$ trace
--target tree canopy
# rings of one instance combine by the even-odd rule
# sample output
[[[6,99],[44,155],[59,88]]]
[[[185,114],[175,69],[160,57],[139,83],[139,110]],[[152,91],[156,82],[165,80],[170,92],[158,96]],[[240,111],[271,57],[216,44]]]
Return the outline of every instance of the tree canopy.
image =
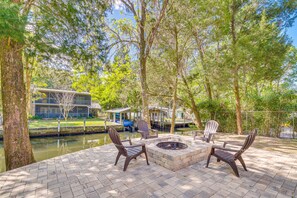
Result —
[[[80,91],[89,91],[95,100],[99,102],[104,109],[126,106],[139,110],[151,105],[165,106],[170,108],[174,106],[186,109],[191,113],[197,126],[201,127],[203,121],[210,119],[222,119],[228,114],[231,119],[225,122],[232,127],[226,128],[222,125],[223,130],[241,132],[247,128],[242,117],[244,111],[295,111],[296,77],[296,48],[286,33],[286,29],[292,26],[297,16],[297,3],[293,0],[274,1],[270,0],[252,0],[162,1],[121,0],[116,2],[120,6],[117,11],[121,16],[114,17],[115,1],[84,0],[80,1],[35,0],[22,4],[15,4],[8,0],[0,2],[1,7],[0,18],[0,37],[8,37],[24,44],[23,51],[27,88],[32,84],[39,87],[74,89]],[[20,9],[24,10],[22,15],[18,14]],[[284,105],[285,100],[289,105]]]

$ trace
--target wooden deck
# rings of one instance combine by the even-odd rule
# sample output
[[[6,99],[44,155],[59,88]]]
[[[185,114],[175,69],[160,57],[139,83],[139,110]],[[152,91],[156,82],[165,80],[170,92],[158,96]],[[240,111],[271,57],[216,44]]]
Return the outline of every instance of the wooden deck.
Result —
[[[164,122],[156,121],[152,121],[152,126],[153,128],[162,129],[169,129],[171,126],[171,122]],[[175,128],[184,128],[189,127],[191,124],[195,124],[191,121],[188,120],[184,122],[178,121],[175,122]]]

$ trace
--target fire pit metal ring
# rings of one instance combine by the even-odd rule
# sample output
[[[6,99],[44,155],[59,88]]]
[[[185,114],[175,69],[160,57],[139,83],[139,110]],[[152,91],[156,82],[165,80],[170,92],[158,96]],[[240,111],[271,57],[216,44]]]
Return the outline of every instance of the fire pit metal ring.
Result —
[[[186,144],[179,142],[161,142],[157,144],[157,147],[167,150],[177,150],[186,149],[188,146]]]

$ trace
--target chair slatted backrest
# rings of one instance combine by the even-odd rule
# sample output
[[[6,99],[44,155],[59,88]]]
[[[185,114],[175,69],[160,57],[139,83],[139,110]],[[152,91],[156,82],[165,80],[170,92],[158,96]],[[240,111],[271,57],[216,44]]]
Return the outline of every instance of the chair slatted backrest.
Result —
[[[127,151],[123,145],[120,138],[119,134],[116,130],[115,128],[111,127],[109,127],[108,133],[112,142],[113,142],[116,147],[120,153],[121,153],[125,156],[127,156]]]
[[[138,130],[142,131],[144,134],[144,136],[145,138],[149,136],[149,130],[147,122],[143,120],[139,120],[137,123]]]
[[[216,133],[217,130],[219,125],[218,122],[214,121],[215,120],[211,120],[207,122],[205,126],[204,135],[204,137],[209,137],[209,134],[212,134]]]
[[[241,156],[241,154],[245,152],[252,144],[254,141],[257,134],[257,130],[255,128],[246,138],[244,143],[240,150],[234,155],[235,159],[236,159]]]

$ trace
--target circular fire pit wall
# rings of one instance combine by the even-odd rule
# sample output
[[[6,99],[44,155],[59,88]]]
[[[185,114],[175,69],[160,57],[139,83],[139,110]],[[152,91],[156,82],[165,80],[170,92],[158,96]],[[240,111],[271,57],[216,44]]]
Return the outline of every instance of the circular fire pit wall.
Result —
[[[177,150],[186,149],[188,146],[186,144],[179,142],[161,142],[157,144],[157,147],[167,150]]]

